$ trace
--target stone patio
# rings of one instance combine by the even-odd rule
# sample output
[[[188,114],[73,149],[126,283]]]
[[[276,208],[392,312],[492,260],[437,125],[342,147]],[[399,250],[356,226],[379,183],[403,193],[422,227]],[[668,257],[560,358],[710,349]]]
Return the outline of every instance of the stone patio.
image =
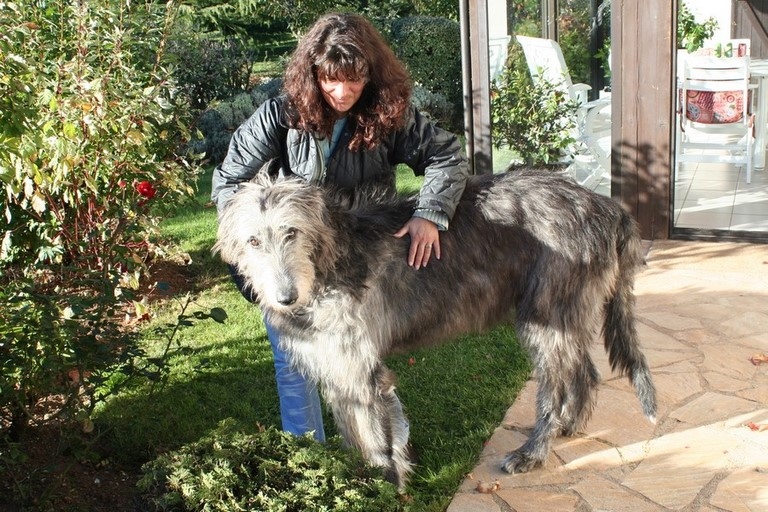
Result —
[[[517,512],[662,511],[667,510],[749,512],[768,511],[768,363],[753,364],[751,357],[768,353],[768,245],[666,241],[648,243],[647,267],[639,273],[636,285],[638,328],[645,353],[652,369],[658,394],[659,409],[657,425],[652,424],[642,415],[638,402],[626,379],[612,374],[601,343],[595,343],[593,355],[603,377],[596,408],[584,432],[572,438],[559,438],[546,465],[527,474],[507,475],[498,467],[506,452],[523,444],[534,421],[535,381],[529,381],[485,447],[477,468],[466,478],[448,508],[448,512]]]

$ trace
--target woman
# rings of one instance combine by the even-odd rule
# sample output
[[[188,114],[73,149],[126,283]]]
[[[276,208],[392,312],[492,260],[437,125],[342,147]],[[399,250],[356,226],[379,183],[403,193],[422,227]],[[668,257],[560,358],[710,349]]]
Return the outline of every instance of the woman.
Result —
[[[269,161],[277,158],[282,176],[297,176],[313,184],[351,190],[370,184],[383,184],[395,190],[395,165],[403,163],[425,178],[413,216],[394,236],[411,238],[407,262],[417,270],[427,265],[431,257],[441,258],[439,231],[447,229],[468,178],[468,164],[456,136],[435,126],[409,103],[412,87],[408,73],[376,29],[360,14],[328,14],[317,21],[300,41],[286,69],[282,95],[266,102],[234,132],[226,157],[213,173],[212,199],[220,212],[242,182],[249,181]],[[320,403],[315,385],[293,370],[279,346],[279,335],[265,318],[268,336],[273,348],[283,429],[298,435],[311,431],[319,441],[324,439]],[[232,268],[234,280],[246,297],[237,269]]]

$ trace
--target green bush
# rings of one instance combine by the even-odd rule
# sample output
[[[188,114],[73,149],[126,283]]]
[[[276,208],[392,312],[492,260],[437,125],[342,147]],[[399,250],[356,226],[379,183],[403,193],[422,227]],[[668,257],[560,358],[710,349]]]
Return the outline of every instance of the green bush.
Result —
[[[0,407],[4,420],[21,426],[38,400],[52,393],[63,393],[60,410],[49,413],[51,418],[69,410],[85,421],[98,400],[96,382],[102,371],[117,364],[133,346],[133,339],[122,323],[147,261],[156,251],[151,239],[160,218],[192,192],[196,171],[181,152],[189,137],[185,105],[180,102],[171,75],[161,64],[165,38],[174,15],[163,4],[114,1],[76,2],[53,0],[42,5],[31,0],[23,0],[15,4],[0,2],[0,182],[3,186],[0,259]]]
[[[460,28],[457,22],[443,18],[419,16],[398,19],[393,22],[390,36],[393,50],[404,63],[410,72],[415,84],[423,87],[432,93],[444,96],[454,108],[450,126],[445,127],[455,132],[463,132],[463,99]]]
[[[204,109],[214,100],[227,98],[249,89],[255,53],[244,45],[240,40],[230,37],[213,36],[193,30],[181,30],[175,33],[169,44],[169,61],[174,63],[173,76],[178,84],[180,92],[187,98],[192,108],[198,110]]]
[[[711,17],[702,22],[698,22],[691,11],[685,3],[680,2],[679,7],[677,29],[678,48],[686,50],[691,53],[702,47],[705,41],[713,36],[718,26],[718,22],[715,18]]]
[[[558,19],[558,29],[559,33],[558,40],[563,53],[564,59],[568,66],[569,73],[573,81],[590,84],[590,67],[589,36],[593,20],[590,14],[590,2],[581,0],[561,4]]]
[[[340,437],[330,438],[326,444],[317,443],[310,435],[300,437],[270,428],[256,434],[237,432],[233,421],[225,421],[220,427],[201,440],[161,456],[143,467],[144,476],[139,483],[148,510],[179,511],[222,511],[245,510],[303,512],[340,510],[366,512],[403,510],[395,487],[382,479],[380,470],[366,466],[357,454],[343,448]]]
[[[438,125],[445,127],[450,127],[454,116],[454,106],[441,94],[432,92],[421,86],[416,86],[413,91],[411,100],[414,105],[423,113],[427,115]]]
[[[492,139],[496,147],[508,147],[515,151],[525,164],[553,164],[561,161],[571,147],[576,142],[575,137],[577,103],[569,98],[558,85],[540,79],[534,84],[527,70],[523,70],[519,65],[508,65],[494,84],[491,91]]]
[[[279,94],[282,80],[274,79],[263,83],[246,93],[242,93],[220,102],[216,102],[202,113],[197,122],[197,127],[203,137],[192,142],[195,153],[204,154],[207,162],[213,164],[217,164],[223,160],[226,155],[232,134],[237,127],[249,117],[264,101]]]

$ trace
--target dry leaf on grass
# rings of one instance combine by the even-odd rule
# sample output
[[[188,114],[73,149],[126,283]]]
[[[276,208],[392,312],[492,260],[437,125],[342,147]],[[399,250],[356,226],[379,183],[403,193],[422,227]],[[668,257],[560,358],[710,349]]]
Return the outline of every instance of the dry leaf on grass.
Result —
[[[750,359],[753,365],[759,365],[763,363],[768,363],[768,355],[761,353],[759,354],[753,355]]]

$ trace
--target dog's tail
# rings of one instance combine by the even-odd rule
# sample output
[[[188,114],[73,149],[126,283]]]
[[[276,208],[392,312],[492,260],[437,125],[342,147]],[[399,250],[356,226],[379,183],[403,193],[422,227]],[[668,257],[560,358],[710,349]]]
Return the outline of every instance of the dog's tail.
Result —
[[[634,279],[638,268],[645,263],[637,226],[633,219],[622,209],[622,216],[617,235],[618,273],[613,293],[606,304],[603,331],[605,347],[612,370],[628,376],[634,386],[644,413],[655,424],[656,414],[656,392],[646,359],[640,349],[634,314],[635,301],[634,292]]]

